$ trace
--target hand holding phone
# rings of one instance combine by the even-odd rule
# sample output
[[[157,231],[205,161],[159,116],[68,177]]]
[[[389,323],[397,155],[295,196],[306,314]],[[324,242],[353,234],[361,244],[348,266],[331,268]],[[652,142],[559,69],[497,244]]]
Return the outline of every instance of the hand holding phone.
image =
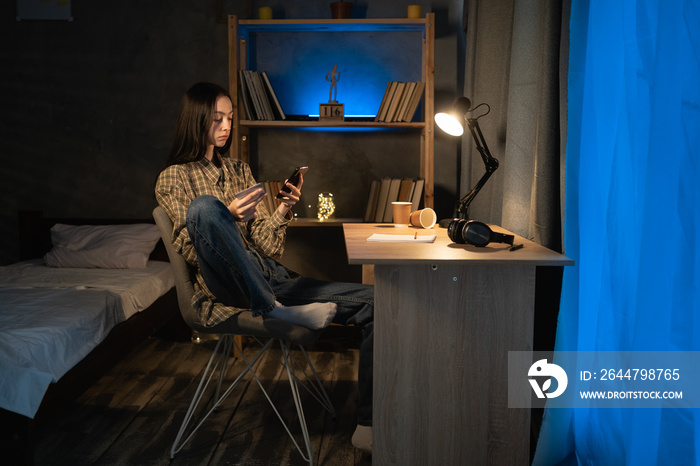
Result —
[[[296,187],[299,181],[300,175],[304,174],[308,170],[309,166],[300,166],[295,168],[293,172],[286,181]],[[285,183],[281,189],[282,192],[287,194],[291,192],[291,190]],[[281,192],[276,195],[277,199],[282,199],[284,196]]]

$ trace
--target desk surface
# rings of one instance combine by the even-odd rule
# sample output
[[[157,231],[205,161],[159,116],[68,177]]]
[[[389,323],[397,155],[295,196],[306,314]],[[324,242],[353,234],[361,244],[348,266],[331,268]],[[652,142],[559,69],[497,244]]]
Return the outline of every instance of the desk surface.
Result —
[[[524,244],[523,248],[509,252],[509,244],[493,243],[481,248],[470,245],[453,243],[447,236],[447,229],[436,227],[429,229],[409,227],[397,228],[390,224],[345,224],[343,226],[349,264],[412,264],[433,263],[442,261],[479,263],[483,262],[496,263],[517,263],[523,265],[558,266],[574,265],[574,261],[567,257],[517,235],[513,244]],[[374,233],[404,235],[413,235],[417,232],[419,236],[433,234],[437,235],[435,243],[377,242],[368,242],[367,238]],[[492,225],[491,229],[498,232],[512,234],[505,229]]]

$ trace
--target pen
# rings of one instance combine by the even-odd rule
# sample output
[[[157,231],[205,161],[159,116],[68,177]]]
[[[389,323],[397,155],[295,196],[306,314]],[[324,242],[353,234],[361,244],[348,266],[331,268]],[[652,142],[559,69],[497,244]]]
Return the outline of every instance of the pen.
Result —
[[[521,244],[514,245],[509,248],[509,251],[514,251],[523,247],[524,246],[521,242]]]
[[[417,239],[417,232],[415,232],[414,239]]]

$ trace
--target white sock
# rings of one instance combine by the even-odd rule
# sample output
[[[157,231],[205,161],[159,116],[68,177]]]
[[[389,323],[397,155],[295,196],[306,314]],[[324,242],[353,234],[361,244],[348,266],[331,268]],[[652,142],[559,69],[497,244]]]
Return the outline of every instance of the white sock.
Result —
[[[330,324],[336,313],[337,307],[336,303],[327,302],[323,303],[312,303],[303,305],[291,306],[285,306],[275,300],[275,308],[267,313],[268,316],[306,327],[314,330],[324,328]]]
[[[352,437],[352,442],[353,446],[363,452],[370,454],[372,453],[372,426],[367,426],[357,425],[356,429]]]

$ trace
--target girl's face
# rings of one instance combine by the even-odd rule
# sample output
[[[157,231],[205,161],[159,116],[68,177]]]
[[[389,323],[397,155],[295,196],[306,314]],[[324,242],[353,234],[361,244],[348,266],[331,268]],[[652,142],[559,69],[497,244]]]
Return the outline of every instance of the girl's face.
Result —
[[[213,150],[213,147],[223,147],[230,136],[233,118],[232,104],[229,98],[225,96],[220,96],[217,100],[213,121],[208,134],[208,141],[211,149]]]

